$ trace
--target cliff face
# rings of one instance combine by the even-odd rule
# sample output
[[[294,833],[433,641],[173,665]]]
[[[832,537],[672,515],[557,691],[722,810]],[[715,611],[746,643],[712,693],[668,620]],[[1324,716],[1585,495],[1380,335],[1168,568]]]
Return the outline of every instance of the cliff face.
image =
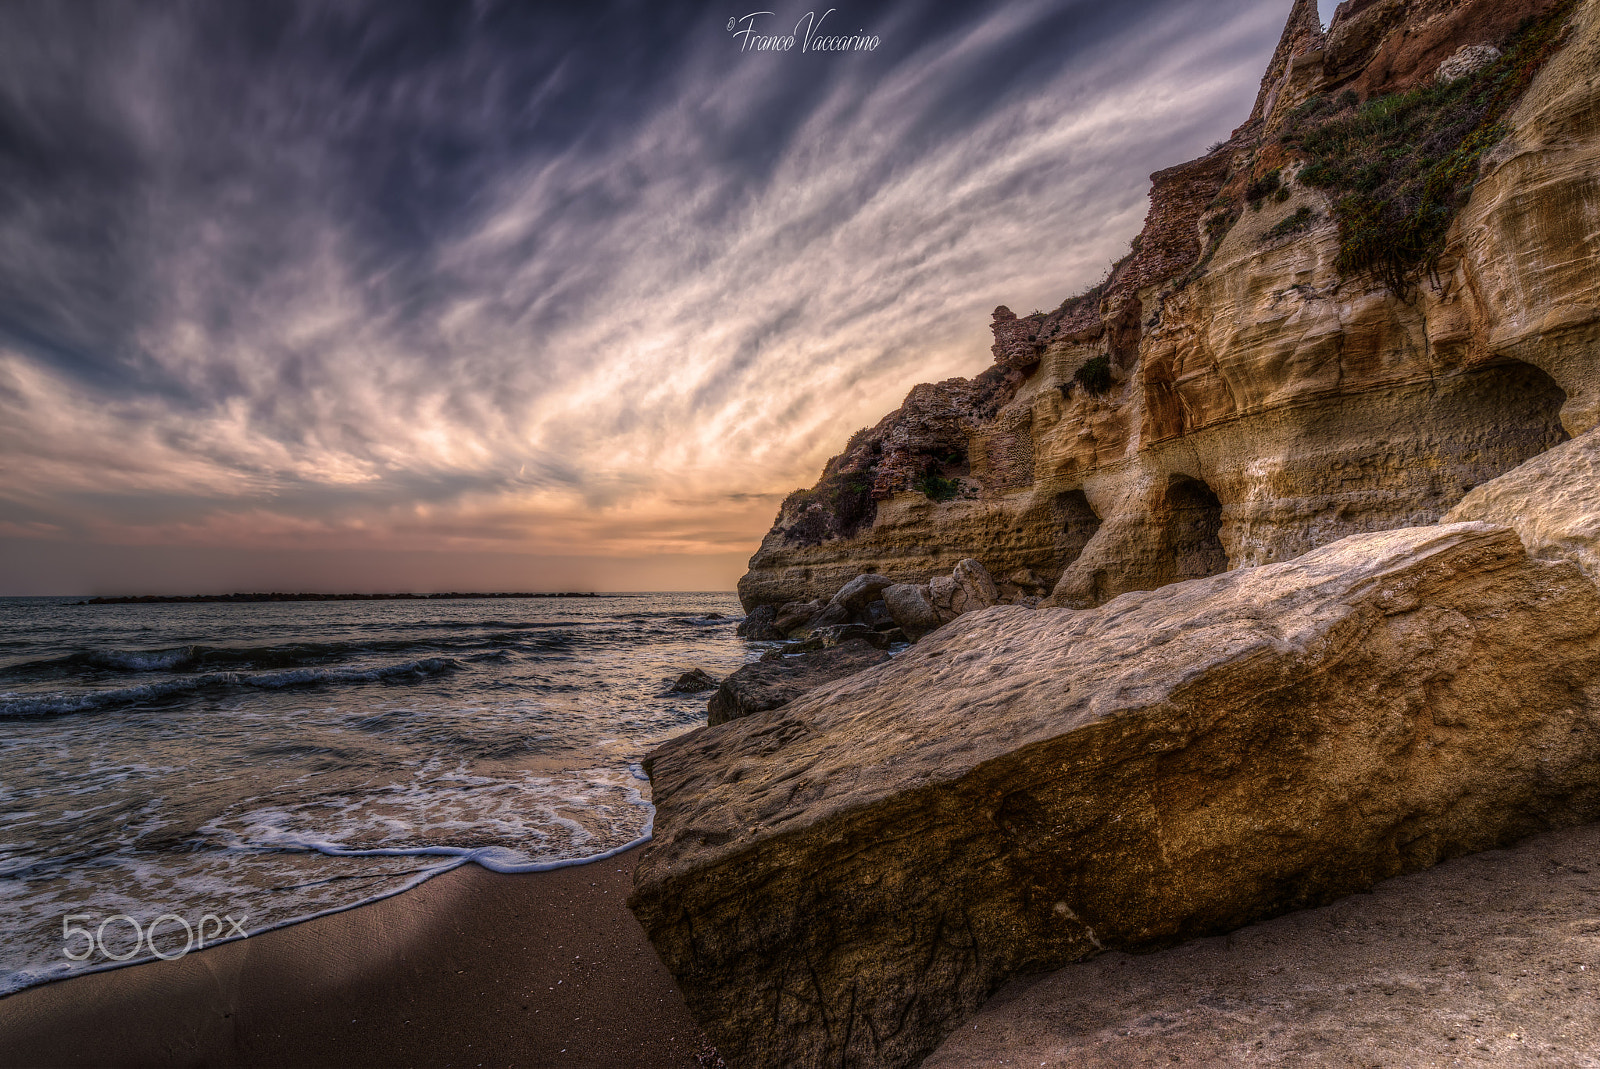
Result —
[[[1600,88],[1600,6],[1588,0],[1538,53],[1502,116],[1474,132],[1484,151],[1466,158],[1478,171],[1445,236],[1402,287],[1347,263],[1354,223],[1339,214],[1339,190],[1310,179],[1308,155],[1285,137],[1324,112],[1371,121],[1354,103],[1432,85],[1442,61],[1470,70],[1485,45],[1509,49],[1531,17],[1556,27],[1574,5],[1544,0],[1351,0],[1323,33],[1313,3],[1299,0],[1248,121],[1209,156],[1152,175],[1151,209],[1134,251],[1101,285],[1046,314],[1022,317],[997,309],[993,366],[976,378],[916,387],[900,410],[854,438],[817,486],[788,500],[738,586],[746,607],[824,598],[864,571],[920,584],[973,557],[998,578],[1029,568],[1054,588],[1050,604],[1086,608],[1131,590],[1292,558],[1348,535],[1436,522],[1470,490],[1600,422]]]

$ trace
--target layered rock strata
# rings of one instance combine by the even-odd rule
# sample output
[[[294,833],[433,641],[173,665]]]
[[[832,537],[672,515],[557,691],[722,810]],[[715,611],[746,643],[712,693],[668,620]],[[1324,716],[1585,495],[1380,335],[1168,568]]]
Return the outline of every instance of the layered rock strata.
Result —
[[[1488,156],[1433,271],[1402,297],[1374,279],[1339,272],[1340,238],[1328,196],[1295,180],[1300,164],[1279,140],[1295,109],[1310,99],[1351,92],[1361,99],[1422,85],[1453,55],[1502,40],[1525,19],[1555,9],[1547,0],[1390,0],[1346,6],[1324,35],[1313,3],[1298,0],[1249,120],[1207,157],[1154,175],[1151,209],[1135,251],[1100,285],[1047,314],[1022,317],[997,309],[993,366],[975,378],[915,387],[902,408],[853,438],[817,487],[787,501],[738,588],[746,607],[828,598],[857,574],[878,573],[900,584],[922,585],[971,557],[999,577],[1027,568],[1052,586],[1054,604],[1082,607],[1189,577],[1288,559],[1351,534],[1436,522],[1471,490],[1565,439],[1600,425],[1600,80],[1600,3],[1579,4],[1557,50],[1504,121],[1505,136]],[[848,478],[861,488],[844,525],[827,518]],[[1100,359],[1110,371],[1109,389],[1087,389],[1078,372]],[[1247,200],[1270,177],[1275,194]]]
[[[1145,949],[1330,900],[1388,877],[1550,827],[1600,816],[1600,594],[1573,562],[1530,560],[1512,529],[1471,523],[1352,536],[1291,561],[1124,595],[1098,609],[1070,613],[1001,606],[963,616],[895,659],[803,696],[780,709],[678,737],[650,757],[658,833],[639,866],[632,907],[730,1066],[912,1065],[1012,974],[1063,964],[1108,948]]]

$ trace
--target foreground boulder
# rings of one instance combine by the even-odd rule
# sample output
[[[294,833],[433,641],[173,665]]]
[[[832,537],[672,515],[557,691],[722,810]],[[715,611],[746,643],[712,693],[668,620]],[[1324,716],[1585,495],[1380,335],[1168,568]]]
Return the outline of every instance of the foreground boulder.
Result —
[[[708,724],[717,725],[752,714],[780,708],[806,692],[889,659],[889,654],[858,638],[851,638],[832,646],[794,656],[748,664],[729,675],[708,701]]]
[[[1600,595],[1572,562],[1531,560],[1511,529],[1470,523],[1352,536],[1292,561],[1131,593],[1086,612],[1002,607],[967,614],[896,658],[768,711],[672,739],[648,758],[657,815],[630,905],[730,1066],[913,1065],[1009,977],[1113,949],[1146,949],[1334,899],[1380,880],[1550,827],[1600,816]]]

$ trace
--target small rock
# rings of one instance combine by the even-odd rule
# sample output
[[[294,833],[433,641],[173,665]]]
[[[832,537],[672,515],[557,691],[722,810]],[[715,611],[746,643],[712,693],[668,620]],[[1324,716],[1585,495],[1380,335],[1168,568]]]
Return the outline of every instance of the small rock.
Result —
[[[696,693],[717,688],[721,681],[699,668],[695,668],[682,674],[670,687],[670,691],[676,693]]]

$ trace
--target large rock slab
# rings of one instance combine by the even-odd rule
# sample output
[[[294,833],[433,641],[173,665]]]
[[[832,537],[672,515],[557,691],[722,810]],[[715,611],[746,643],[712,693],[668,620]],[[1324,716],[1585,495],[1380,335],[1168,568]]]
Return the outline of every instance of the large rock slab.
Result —
[[[727,677],[708,701],[708,724],[716,725],[756,713],[780,708],[806,692],[889,659],[889,654],[861,639],[857,638],[795,656],[745,665]]]
[[[1294,560],[1124,595],[1095,610],[1035,610],[1002,606],[961,616],[894,660],[806,694],[782,708],[676,738],[651,755],[656,837],[643,855],[630,905],[730,1066],[913,1065],[1011,975],[1059,966],[1106,949],[1146,949],[1324,902],[1396,875],[1557,825],[1600,816],[1600,595],[1572,563],[1531,560],[1510,528],[1462,524],[1349,537]]]

